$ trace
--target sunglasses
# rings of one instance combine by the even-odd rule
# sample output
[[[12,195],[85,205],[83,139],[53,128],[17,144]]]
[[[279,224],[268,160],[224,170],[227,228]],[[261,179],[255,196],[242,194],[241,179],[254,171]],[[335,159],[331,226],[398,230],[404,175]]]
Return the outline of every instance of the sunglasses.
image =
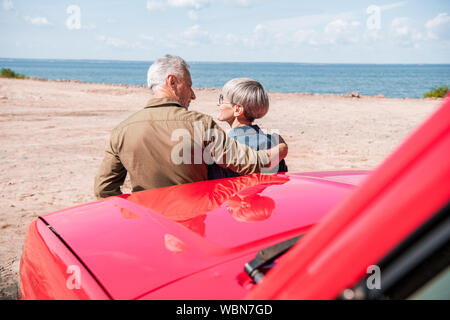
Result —
[[[219,101],[218,102],[219,104],[223,104],[224,100],[224,98],[222,94],[220,94],[219,97]],[[234,103],[230,102],[228,103],[234,105]]]

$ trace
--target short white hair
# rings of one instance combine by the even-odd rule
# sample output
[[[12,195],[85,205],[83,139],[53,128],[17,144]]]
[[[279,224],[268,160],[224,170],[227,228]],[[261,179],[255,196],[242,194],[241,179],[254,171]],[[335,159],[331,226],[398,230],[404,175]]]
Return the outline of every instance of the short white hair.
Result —
[[[267,93],[260,82],[249,78],[236,78],[227,82],[222,89],[223,96],[227,98],[232,103],[242,105],[244,108],[244,115],[251,123],[256,119],[260,118],[267,114],[269,107],[269,98]]]
[[[164,85],[169,74],[173,74],[178,78],[183,79],[188,72],[190,67],[185,60],[178,56],[173,56],[168,54],[163,57],[158,59],[149,67],[147,75],[147,84],[149,89],[153,93]]]

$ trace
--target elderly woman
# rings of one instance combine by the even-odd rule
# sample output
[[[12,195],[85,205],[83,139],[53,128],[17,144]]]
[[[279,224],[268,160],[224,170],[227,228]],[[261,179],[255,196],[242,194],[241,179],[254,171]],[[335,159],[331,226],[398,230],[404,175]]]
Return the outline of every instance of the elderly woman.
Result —
[[[273,135],[265,134],[258,126],[253,124],[253,121],[262,117],[267,114],[269,107],[269,100],[268,95],[261,84],[255,80],[247,78],[235,78],[226,83],[219,98],[219,113],[218,120],[227,122],[232,128],[227,134],[239,142],[248,146],[255,150],[266,150],[279,143],[282,139],[277,135]],[[236,173],[228,169],[224,169],[216,164],[213,164],[208,167],[208,179],[216,179],[239,176]],[[287,172],[288,169],[283,159],[277,167],[273,168],[270,172]]]

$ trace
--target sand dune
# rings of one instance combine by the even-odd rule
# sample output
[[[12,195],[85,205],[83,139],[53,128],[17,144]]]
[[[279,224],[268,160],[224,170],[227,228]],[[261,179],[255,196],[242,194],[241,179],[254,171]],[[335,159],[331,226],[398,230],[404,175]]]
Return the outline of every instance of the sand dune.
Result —
[[[0,79],[0,140],[1,172],[0,183],[2,190],[0,201],[0,298],[16,298],[18,274],[21,252],[26,231],[30,222],[39,215],[95,200],[93,194],[93,180],[102,159],[105,146],[112,128],[129,115],[143,107],[150,96],[146,88],[130,86],[30,80]],[[367,97],[355,98],[332,95],[290,94],[270,93],[271,104],[269,114],[257,123],[264,128],[277,130],[289,144],[288,166],[291,172],[345,169],[373,169],[386,157],[411,130],[433,112],[439,106],[440,100],[416,99],[392,99],[380,97]],[[196,89],[197,100],[192,102],[191,109],[216,116],[219,90],[205,89]],[[129,191],[129,181],[123,190]]]

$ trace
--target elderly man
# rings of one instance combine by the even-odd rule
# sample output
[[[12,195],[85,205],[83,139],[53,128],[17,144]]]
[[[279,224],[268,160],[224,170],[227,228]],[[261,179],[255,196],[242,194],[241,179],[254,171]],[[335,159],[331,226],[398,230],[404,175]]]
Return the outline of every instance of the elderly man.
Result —
[[[196,98],[191,87],[192,83],[188,65],[181,57],[167,55],[151,65],[148,71],[148,86],[153,96],[145,108],[137,112],[118,125],[112,132],[105,156],[95,180],[94,192],[98,199],[121,194],[121,188],[128,172],[130,176],[133,192],[149,189],[200,181],[208,179],[208,164],[214,162],[224,168],[230,169],[241,175],[259,172],[264,168],[275,166],[287,155],[287,146],[284,142],[269,150],[255,151],[229,138],[210,116],[188,110],[190,102]]]

